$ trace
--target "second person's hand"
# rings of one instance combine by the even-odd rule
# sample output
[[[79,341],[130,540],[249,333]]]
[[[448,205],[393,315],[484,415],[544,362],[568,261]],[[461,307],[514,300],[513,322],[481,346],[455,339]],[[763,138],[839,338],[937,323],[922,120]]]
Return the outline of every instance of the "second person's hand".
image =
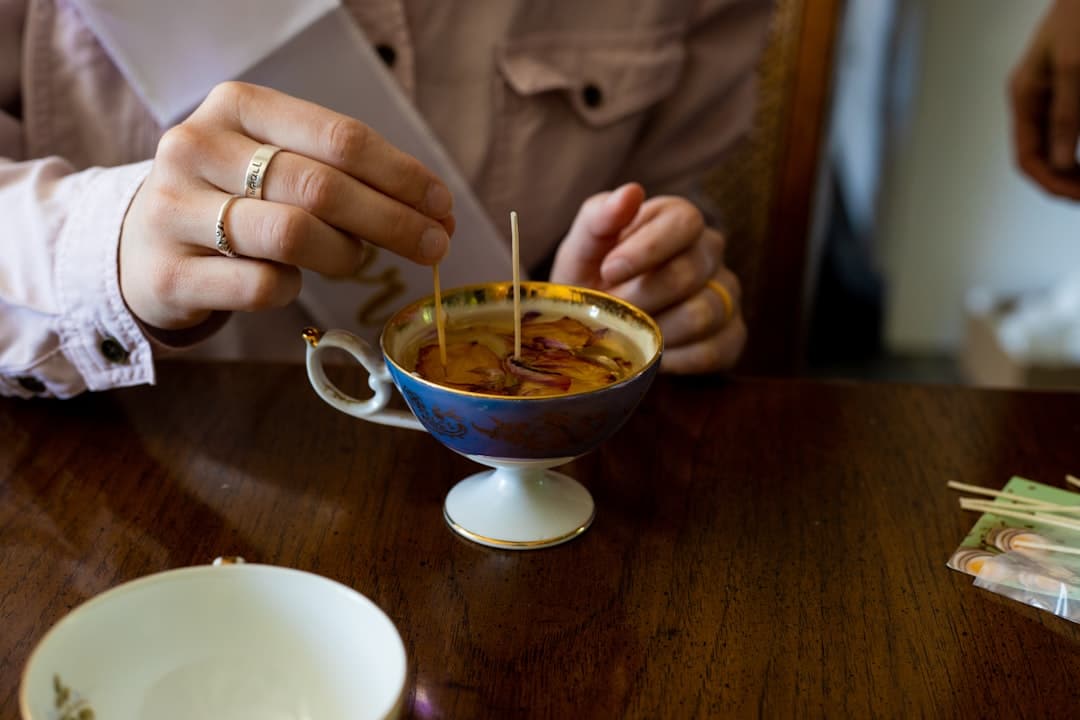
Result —
[[[746,342],[746,328],[741,311],[739,279],[723,264],[725,239],[721,233],[706,226],[700,210],[682,197],[658,196],[646,200],[642,187],[632,182],[611,192],[592,196],[581,207],[571,229],[557,251],[551,275],[552,281],[601,289],[627,300],[654,316],[664,335],[663,370],[675,373],[703,373],[730,369],[736,362]]]
[[[1076,157],[1078,141],[1080,137],[1080,0],[1055,0],[1032,35],[1024,54],[1011,73],[1009,86],[1014,154],[1021,170],[1045,190],[1059,196],[1080,200],[1080,171]]]
[[[140,321],[154,328],[173,330],[197,326],[214,311],[252,311],[288,304],[300,291],[300,267],[331,276],[349,276],[359,265],[365,241],[422,264],[434,264],[446,253],[453,230],[452,198],[445,184],[416,159],[399,150],[362,122],[264,87],[232,82],[218,85],[188,119],[164,133],[148,177],[136,194],[124,220],[119,257],[121,291],[128,306]],[[261,197],[244,197],[249,164],[263,144],[281,148],[264,167]],[[222,219],[223,242],[215,230],[218,217]]]

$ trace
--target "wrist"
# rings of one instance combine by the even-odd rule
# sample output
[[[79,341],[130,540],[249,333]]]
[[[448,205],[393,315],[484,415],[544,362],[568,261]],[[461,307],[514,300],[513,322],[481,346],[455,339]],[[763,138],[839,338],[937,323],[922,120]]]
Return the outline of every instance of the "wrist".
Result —
[[[137,322],[146,337],[150,340],[156,351],[173,351],[187,349],[208,339],[222,328],[230,318],[232,313],[228,311],[216,310],[211,312],[207,318],[195,326],[178,329],[166,329],[153,326],[141,321],[136,317]]]

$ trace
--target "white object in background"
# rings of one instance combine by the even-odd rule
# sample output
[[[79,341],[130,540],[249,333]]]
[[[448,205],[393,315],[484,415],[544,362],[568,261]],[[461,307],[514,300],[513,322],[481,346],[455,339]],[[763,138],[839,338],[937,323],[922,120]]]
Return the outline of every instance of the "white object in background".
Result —
[[[1080,364],[1080,274],[1070,274],[1045,290],[1018,295],[1013,306],[1003,312],[997,313],[996,330],[1002,345],[1010,356],[1023,362],[1050,365],[1065,365]],[[968,306],[973,311],[993,305],[988,291],[982,290],[969,293]]]

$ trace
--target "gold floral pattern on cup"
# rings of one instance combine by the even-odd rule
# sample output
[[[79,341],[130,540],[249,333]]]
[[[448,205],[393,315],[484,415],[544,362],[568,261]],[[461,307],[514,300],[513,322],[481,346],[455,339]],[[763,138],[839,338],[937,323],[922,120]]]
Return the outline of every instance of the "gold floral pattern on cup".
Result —
[[[56,720],[95,720],[95,714],[88,702],[77,693],[73,693],[69,686],[65,685],[58,674],[53,674],[54,704],[56,712],[53,716]]]

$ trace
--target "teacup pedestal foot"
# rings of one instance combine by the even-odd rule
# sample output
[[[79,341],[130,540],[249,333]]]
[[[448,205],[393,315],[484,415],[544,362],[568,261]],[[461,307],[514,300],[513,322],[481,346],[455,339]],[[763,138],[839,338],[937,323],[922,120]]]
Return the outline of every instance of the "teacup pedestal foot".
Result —
[[[549,468],[568,463],[572,458],[519,461],[470,456],[471,460],[496,468],[469,476],[453,487],[447,496],[444,507],[444,516],[449,526],[465,539],[494,548],[517,550],[539,549],[556,545],[572,540],[586,530],[593,521],[595,509],[593,499],[585,487],[575,480]]]

